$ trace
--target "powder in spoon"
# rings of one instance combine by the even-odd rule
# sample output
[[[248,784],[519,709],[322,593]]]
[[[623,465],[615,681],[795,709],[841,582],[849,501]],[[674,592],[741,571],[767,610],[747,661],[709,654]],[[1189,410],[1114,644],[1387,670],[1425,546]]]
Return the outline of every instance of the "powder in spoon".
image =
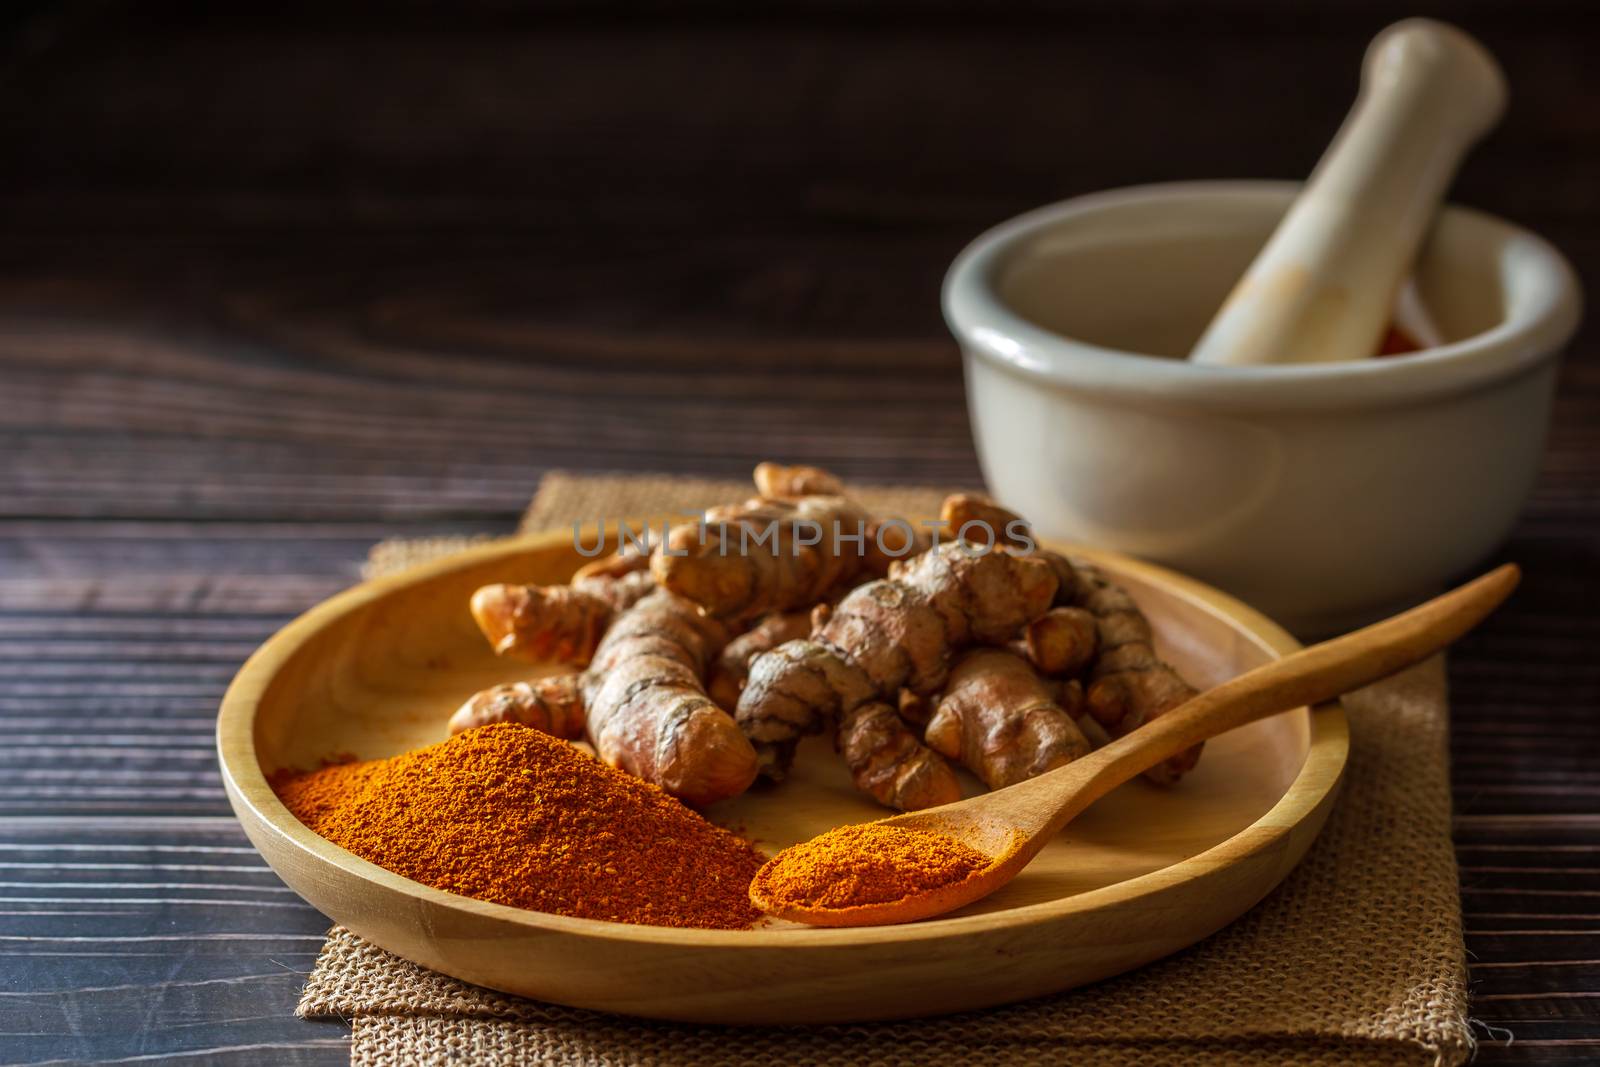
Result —
[[[742,839],[713,824],[657,787],[606,765],[569,744],[523,725],[484,725],[440,743],[381,760],[337,764],[307,773],[279,772],[271,783],[285,806],[313,831],[367,860],[403,876],[454,893],[517,907],[585,918],[658,926],[738,929],[750,927],[760,916],[748,900],[748,885],[764,858]]]
[[[843,826],[782,851],[757,874],[751,891],[776,906],[840,909],[891,902],[962,882],[991,864],[990,857],[951,837],[933,832],[879,823]]]

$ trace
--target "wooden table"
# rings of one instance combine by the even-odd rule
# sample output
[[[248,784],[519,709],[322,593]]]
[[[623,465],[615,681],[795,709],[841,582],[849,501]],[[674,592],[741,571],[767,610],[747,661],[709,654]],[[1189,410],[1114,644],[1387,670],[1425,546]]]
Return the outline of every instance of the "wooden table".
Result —
[[[817,461],[852,476],[936,484],[977,482],[957,357],[936,309],[942,268],[972,233],[1021,209],[1088,189],[1184,177],[1305,174],[1344,111],[1362,42],[1390,17],[1375,4],[1283,8],[1237,0],[1200,15],[1168,2],[1028,4],[980,19],[951,4],[783,2],[755,16],[716,2],[629,15],[553,4],[531,14],[384,5],[242,5],[225,21],[202,5],[33,4],[4,40],[6,105],[0,118],[0,709],[0,1060],[177,1058],[208,1062],[342,1063],[345,1031],[289,1014],[327,923],[266,871],[229,816],[212,753],[212,715],[226,682],[249,651],[294,614],[350,583],[369,544],[383,537],[508,530],[543,470],[667,470],[737,476],[768,455]],[[1457,834],[1483,1062],[1590,1062],[1600,1056],[1600,622],[1600,361],[1591,329],[1567,361],[1544,475],[1504,556],[1527,567],[1525,589],[1453,657]],[[1506,125],[1471,161],[1458,196],[1545,232],[1590,272],[1600,268],[1594,26],[1574,5],[1474,4],[1466,22],[1504,56],[1516,94]]]

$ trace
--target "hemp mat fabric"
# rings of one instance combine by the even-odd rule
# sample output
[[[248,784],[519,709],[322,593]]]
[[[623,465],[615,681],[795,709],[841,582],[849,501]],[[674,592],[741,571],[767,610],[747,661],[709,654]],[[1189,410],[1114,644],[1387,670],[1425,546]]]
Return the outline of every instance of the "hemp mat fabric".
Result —
[[[394,957],[339,927],[332,930],[297,1010],[304,1017],[339,1016],[353,1023],[352,1063],[360,1065],[473,1063],[587,1065],[780,1063],[887,1065],[978,1062],[990,1064],[1460,1064],[1471,1056],[1462,925],[1450,825],[1445,677],[1440,657],[1346,698],[1353,743],[1344,791],[1318,842],[1284,884],[1240,920],[1185,952],[1096,985],[1020,1004],[944,1018],[830,1027],[745,1029],[649,1022],[552,1006],[476,988]],[[576,477],[554,474],[545,479],[523,522],[524,530],[701,507],[741,497],[746,486],[654,477]],[[385,544],[374,550],[370,570],[383,573],[470,543],[447,540]],[[911,516],[936,513],[940,494],[929,491],[862,490],[862,500],[886,512]]]

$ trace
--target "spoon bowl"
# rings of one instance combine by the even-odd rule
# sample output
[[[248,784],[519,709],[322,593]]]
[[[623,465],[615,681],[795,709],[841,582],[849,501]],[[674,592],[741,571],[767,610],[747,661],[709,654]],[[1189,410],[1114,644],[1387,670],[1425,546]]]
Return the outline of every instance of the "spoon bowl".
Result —
[[[1075,762],[1020,784],[946,805],[880,820],[879,824],[943,834],[991,858],[990,864],[961,880],[893,900],[845,907],[822,907],[781,898],[767,892],[764,875],[785,860],[781,852],[752,881],[751,901],[774,917],[816,926],[865,926],[904,923],[940,915],[984,898],[1014,878],[1073,817],[1116,787],[1195,744],[1254,721],[1302,705],[1322,703],[1397,672],[1441,650],[1475,627],[1508,597],[1520,580],[1520,568],[1508,563],[1464,585],[1398,615],[1264,665],[1198,695]]]

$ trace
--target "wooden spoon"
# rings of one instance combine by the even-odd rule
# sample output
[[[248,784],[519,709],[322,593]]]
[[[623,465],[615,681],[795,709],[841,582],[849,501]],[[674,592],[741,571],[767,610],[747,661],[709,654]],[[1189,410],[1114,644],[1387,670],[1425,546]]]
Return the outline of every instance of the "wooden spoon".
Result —
[[[1355,360],[1375,356],[1423,237],[1464,154],[1498,119],[1506,103],[1505,80],[1493,58],[1481,45],[1457,28],[1426,19],[1409,19],[1388,27],[1370,44],[1363,66],[1361,91],[1350,114],[1301,193],[1191,352],[1191,361],[1218,365]]]
[[[754,906],[779,918],[820,926],[858,926],[902,923],[942,914],[986,897],[1014,878],[1070,820],[1099,798],[1148,769],[1202,741],[1270,715],[1327,701],[1397,672],[1448,646],[1488,616],[1515,589],[1521,573],[1515,564],[1506,564],[1460,587],[1399,615],[1265,664],[1201,694],[1099,750],[1038,778],[948,805],[890,817],[879,824],[935,832],[955,839],[992,858],[992,864],[961,882],[897,900],[842,909],[801,906],[766,897],[759,873],[750,890]]]

